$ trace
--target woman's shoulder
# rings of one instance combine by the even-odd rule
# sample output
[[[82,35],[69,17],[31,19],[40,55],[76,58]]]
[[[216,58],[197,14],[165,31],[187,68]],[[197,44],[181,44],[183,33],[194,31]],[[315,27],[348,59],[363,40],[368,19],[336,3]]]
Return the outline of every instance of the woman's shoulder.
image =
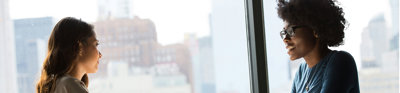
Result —
[[[81,81],[69,75],[63,75],[59,80],[57,86],[58,84],[63,85],[82,85],[82,83],[84,87],[84,83]]]
[[[341,51],[333,50],[333,52],[332,50],[333,54],[332,57],[333,55],[333,60],[343,62],[354,62],[354,60],[353,56],[349,53],[345,51]]]
[[[82,81],[79,80],[68,75],[65,75],[63,76],[57,80],[55,91],[55,93],[88,93],[87,89]]]
[[[352,55],[346,51],[338,50],[333,50],[333,53],[334,51],[336,55],[343,56],[347,56],[352,57]]]
[[[345,51],[341,51],[333,50],[327,66],[329,67],[327,68],[343,68],[343,69],[347,68],[349,69],[356,68],[356,64],[354,59],[352,55],[349,53]]]

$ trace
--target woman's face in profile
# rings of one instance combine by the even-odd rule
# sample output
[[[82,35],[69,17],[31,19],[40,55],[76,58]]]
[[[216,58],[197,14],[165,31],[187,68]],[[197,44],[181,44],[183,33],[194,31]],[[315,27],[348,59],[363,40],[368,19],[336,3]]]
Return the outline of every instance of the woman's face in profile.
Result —
[[[286,36],[283,40],[284,44],[285,43],[288,55],[290,56],[290,60],[295,60],[301,58],[305,56],[315,47],[316,43],[316,39],[313,32],[310,28],[306,27],[299,27],[293,29],[294,35],[292,36]],[[287,29],[291,27],[295,27],[297,25],[287,25],[283,28],[286,29]]]
[[[84,52],[81,58],[82,58],[81,62],[80,62],[82,67],[84,68],[82,69],[85,69],[87,73],[93,73],[97,72],[98,68],[99,60],[100,59],[102,55],[101,54],[98,50],[97,48],[98,44],[99,41],[97,40],[95,36],[93,36],[91,37],[87,40],[88,45],[84,48],[83,47],[84,51]]]

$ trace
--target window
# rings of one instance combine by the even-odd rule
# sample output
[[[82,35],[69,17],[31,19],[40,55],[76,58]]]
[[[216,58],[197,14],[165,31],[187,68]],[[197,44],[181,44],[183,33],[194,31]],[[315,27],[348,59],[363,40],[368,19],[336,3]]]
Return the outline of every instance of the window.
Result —
[[[90,85],[88,90],[92,93],[247,93],[251,91],[246,28],[246,9],[244,0],[122,0],[42,0],[0,0],[0,51],[0,83],[0,93],[32,93],[35,89],[35,84],[39,76],[39,72],[47,51],[47,41],[54,25],[62,18],[69,16],[79,18],[94,25],[94,29],[100,42],[99,49],[103,54],[97,74],[89,74]]]
[[[399,40],[399,4],[398,0],[378,0],[368,1],[346,0],[338,0],[344,11],[345,17],[350,24],[348,28],[345,31],[344,45],[330,49],[347,51],[353,56],[357,64],[360,88],[360,93],[375,93],[382,92],[395,93],[399,92]],[[292,86],[292,82],[300,63],[305,61],[301,59],[291,63],[287,56],[284,43],[278,34],[281,31],[284,24],[280,18],[278,17],[276,8],[277,6],[275,0],[264,0],[264,6],[265,20],[267,51],[268,61],[269,85],[271,93],[289,93]]]

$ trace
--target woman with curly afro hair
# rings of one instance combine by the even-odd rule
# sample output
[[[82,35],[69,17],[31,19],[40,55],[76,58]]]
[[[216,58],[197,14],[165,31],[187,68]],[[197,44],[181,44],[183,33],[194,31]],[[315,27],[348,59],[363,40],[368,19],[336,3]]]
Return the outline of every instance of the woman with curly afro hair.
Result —
[[[337,5],[337,1],[331,0],[278,0],[278,6],[277,8],[279,17],[285,22],[285,27],[280,33],[282,39],[286,46],[287,52],[290,57],[290,60],[294,60],[302,58],[306,61],[301,63],[298,71],[294,79],[292,87],[292,93],[359,93],[359,85],[357,68],[352,55],[344,51],[331,50],[327,47],[335,47],[343,44],[344,30],[348,24],[344,16],[342,8]]]

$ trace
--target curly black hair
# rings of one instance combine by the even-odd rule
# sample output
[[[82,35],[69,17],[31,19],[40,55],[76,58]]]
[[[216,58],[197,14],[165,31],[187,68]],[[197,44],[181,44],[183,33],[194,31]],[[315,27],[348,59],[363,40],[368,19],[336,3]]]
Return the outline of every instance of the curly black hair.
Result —
[[[344,33],[344,29],[347,27],[348,23],[344,17],[344,13],[342,8],[338,6],[336,0],[279,0],[277,5],[278,5],[277,9],[279,17],[290,25],[305,25],[311,28],[319,36],[320,44],[331,47],[339,46],[343,44]]]

